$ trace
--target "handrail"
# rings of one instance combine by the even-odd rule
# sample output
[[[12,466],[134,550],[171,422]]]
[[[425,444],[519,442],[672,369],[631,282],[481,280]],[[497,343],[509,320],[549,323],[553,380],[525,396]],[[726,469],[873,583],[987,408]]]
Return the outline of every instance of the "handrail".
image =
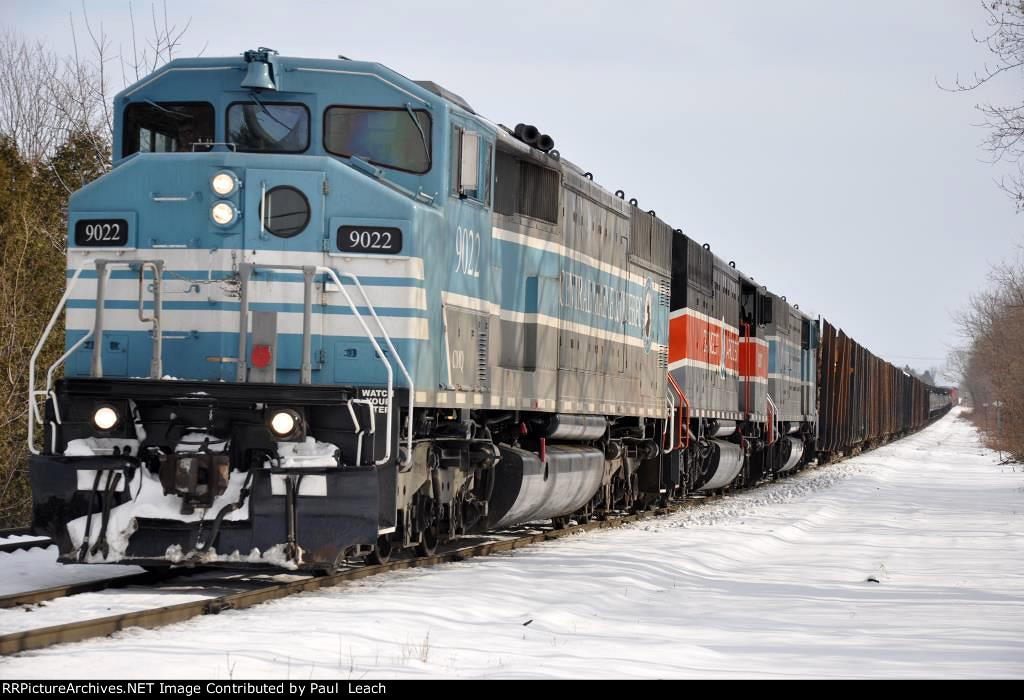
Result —
[[[162,375],[162,339],[160,325],[162,306],[161,286],[164,261],[159,259],[132,259],[128,260],[96,259],[94,263],[97,275],[96,307],[92,335],[95,340],[92,352],[90,376],[99,378],[103,376],[102,361],[102,349],[103,323],[105,308],[106,285],[109,278],[110,268],[118,266],[128,267],[139,266],[139,320],[144,323],[149,322],[154,324],[153,354],[150,372],[151,378],[159,380]],[[146,267],[152,267],[154,274],[154,312],[151,318],[144,317],[143,308],[144,276]]]
[[[311,290],[315,275],[325,274],[331,278],[338,287],[385,368],[387,376],[387,418],[385,456],[379,460],[374,460],[376,465],[386,464],[391,458],[391,444],[394,386],[394,372],[386,356],[345,287],[334,270],[328,267],[256,263],[241,263],[239,267],[240,287],[239,349],[237,380],[240,384],[246,381],[247,362],[246,357],[248,338],[248,288],[251,275],[257,269],[297,270],[303,272],[305,285],[304,296],[303,335],[303,367],[301,381],[305,383],[311,383],[311,323],[312,295]]]
[[[751,373],[750,360],[751,345],[750,322],[742,322],[745,329],[746,339],[744,350],[747,358],[747,369],[748,373],[747,377],[744,381],[744,411],[745,417],[749,418],[750,414],[749,405],[750,407],[750,391],[752,382],[757,370],[757,354],[756,345],[753,349],[754,354],[753,365],[753,373]]]
[[[353,281],[359,290],[371,314],[375,320],[388,347],[391,351],[392,355],[408,384],[409,400],[409,406],[407,418],[407,453],[404,459],[400,461],[400,466],[405,467],[411,465],[412,453],[413,419],[415,404],[415,388],[414,383],[400,355],[394,346],[389,335],[377,314],[374,307],[360,281],[354,273],[343,273],[341,277],[348,277]]]
[[[58,367],[61,365],[93,336],[93,330],[89,329],[75,344],[51,365],[47,372],[47,394],[53,386],[53,376]]]
[[[690,413],[690,407],[687,398],[679,385],[670,372],[666,376],[680,398],[681,404],[685,405],[686,413],[685,411],[686,424],[685,433],[683,432],[683,415],[681,411],[679,414],[679,437],[681,443],[685,434],[685,440],[684,449],[688,449],[690,433],[689,429]]]
[[[139,319],[144,323],[149,322],[154,324],[153,356],[151,362],[151,376],[158,380],[162,373],[162,337],[160,323],[162,304],[161,292],[163,260],[129,260],[95,259],[93,264],[97,274],[96,306],[93,327],[89,330],[48,368],[46,375],[46,389],[42,391],[36,389],[36,362],[55,325],[86,267],[76,269],[40,338],[30,358],[28,396],[29,402],[27,443],[31,454],[40,454],[34,443],[35,424],[43,425],[43,418],[39,411],[37,396],[49,396],[52,392],[54,374],[64,363],[90,339],[94,340],[90,370],[90,374],[95,377],[102,377],[102,335],[106,285],[110,269],[115,266],[139,266]],[[145,270],[148,266],[154,273],[154,308],[152,317],[145,317],[143,296]]]
[[[362,315],[336,273],[332,268],[319,266],[315,269],[317,274],[327,274],[335,283],[348,302],[349,306],[357,320],[360,324],[385,368],[387,375],[387,415],[385,441],[386,439],[385,454],[383,458],[375,461],[376,465],[386,464],[391,459],[391,448],[394,384],[393,370],[385,354],[367,325]],[[373,311],[372,304],[369,309]]]
[[[248,365],[247,358],[249,323],[249,285],[251,277],[257,269],[284,270],[302,271],[304,280],[302,350],[301,354],[300,383],[309,385],[312,381],[312,289],[317,268],[313,266],[305,266],[263,263],[241,263],[239,267],[240,297],[239,320],[239,354],[236,372],[236,380],[240,383],[246,383]]]
[[[161,324],[162,306],[162,261],[145,260],[139,265],[139,293],[138,316],[141,323],[153,323],[153,349],[150,373],[151,378],[159,380],[162,376],[162,328]],[[144,303],[143,294],[145,283],[145,271],[147,267],[153,270],[154,283],[153,296],[153,317],[146,317],[144,313]]]
[[[35,379],[36,361],[77,283],[84,268],[76,269],[65,291],[56,307],[31,356],[29,364],[28,391],[29,404],[27,441],[30,452],[35,455],[41,454],[34,444],[34,434],[35,420],[42,426],[43,422],[36,401]],[[68,353],[60,358],[65,359]]]
[[[667,452],[671,452],[675,450],[675,434],[673,430],[673,425],[675,418],[675,410],[676,406],[675,401],[670,392],[666,393],[667,400],[666,405],[668,409],[668,419],[663,429],[662,438],[663,436],[662,445],[663,449]]]
[[[770,414],[768,423],[771,430],[768,445],[773,444],[778,436],[779,430],[776,424],[778,417],[778,410],[776,405],[769,393],[766,392],[766,398],[770,408],[769,414]]]

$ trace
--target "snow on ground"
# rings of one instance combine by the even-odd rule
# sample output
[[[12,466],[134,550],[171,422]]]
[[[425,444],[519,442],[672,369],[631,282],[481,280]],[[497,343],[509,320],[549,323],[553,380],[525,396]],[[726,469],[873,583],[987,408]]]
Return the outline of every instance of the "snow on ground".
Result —
[[[57,563],[57,548],[55,544],[47,548],[39,548],[0,554],[0,596],[55,586],[143,572],[141,568],[133,566],[107,565],[62,565]],[[34,536],[17,539],[40,539]],[[14,538],[8,538],[3,541],[13,541]]]
[[[154,630],[127,630],[107,639],[57,647],[0,660],[0,677],[122,677],[305,678],[329,676],[356,679],[427,677],[963,677],[1024,676],[1024,468],[998,464],[995,455],[979,446],[973,427],[953,413],[926,431],[841,464],[802,473],[784,482],[664,518],[610,531],[590,533],[512,553],[427,569],[398,572],[341,587]]]
[[[18,542],[22,542],[45,539],[43,536],[27,534],[20,534],[16,535],[6,535],[0,538],[0,544],[9,544]]]

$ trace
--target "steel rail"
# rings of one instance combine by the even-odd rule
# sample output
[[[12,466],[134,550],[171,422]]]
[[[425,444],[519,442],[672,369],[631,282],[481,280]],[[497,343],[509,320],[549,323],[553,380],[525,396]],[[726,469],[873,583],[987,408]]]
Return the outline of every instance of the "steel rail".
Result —
[[[31,535],[33,534],[32,529],[28,527],[17,527],[19,528],[0,529],[0,538],[4,538],[12,536]]]
[[[39,604],[48,601],[80,594],[139,585],[149,585],[177,577],[209,572],[209,568],[196,568],[194,569],[175,569],[164,572],[150,571],[79,582],[0,596],[0,609]]]
[[[37,548],[45,548],[54,544],[50,538],[40,537],[40,538],[29,540],[23,540],[11,542],[0,542],[0,553],[11,553],[19,551],[25,551]]]

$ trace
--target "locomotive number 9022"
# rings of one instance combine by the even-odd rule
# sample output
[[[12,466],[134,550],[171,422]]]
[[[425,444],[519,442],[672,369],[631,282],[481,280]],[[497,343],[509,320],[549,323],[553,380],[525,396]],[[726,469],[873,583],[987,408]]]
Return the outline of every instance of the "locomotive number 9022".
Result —
[[[402,248],[402,231],[398,228],[390,227],[340,226],[337,233],[337,246],[340,251],[347,252],[382,254],[398,254]]]
[[[127,243],[128,235],[128,225],[125,219],[97,219],[95,220],[79,220],[75,225],[75,244],[82,246],[122,246]]]

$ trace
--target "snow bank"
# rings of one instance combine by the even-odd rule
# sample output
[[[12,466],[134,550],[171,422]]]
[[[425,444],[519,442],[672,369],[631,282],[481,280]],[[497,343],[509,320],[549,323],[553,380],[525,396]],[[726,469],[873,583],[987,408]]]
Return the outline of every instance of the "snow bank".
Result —
[[[456,564],[406,571],[156,630],[128,630],[106,639],[39,651],[0,661],[5,676],[50,678],[56,663],[67,677],[180,677],[183,672],[200,677],[476,678],[833,677],[1024,677],[1024,474],[1020,465],[999,465],[993,453],[981,447],[971,426],[951,415],[924,432],[838,465],[801,473],[781,483],[671,516]]]

